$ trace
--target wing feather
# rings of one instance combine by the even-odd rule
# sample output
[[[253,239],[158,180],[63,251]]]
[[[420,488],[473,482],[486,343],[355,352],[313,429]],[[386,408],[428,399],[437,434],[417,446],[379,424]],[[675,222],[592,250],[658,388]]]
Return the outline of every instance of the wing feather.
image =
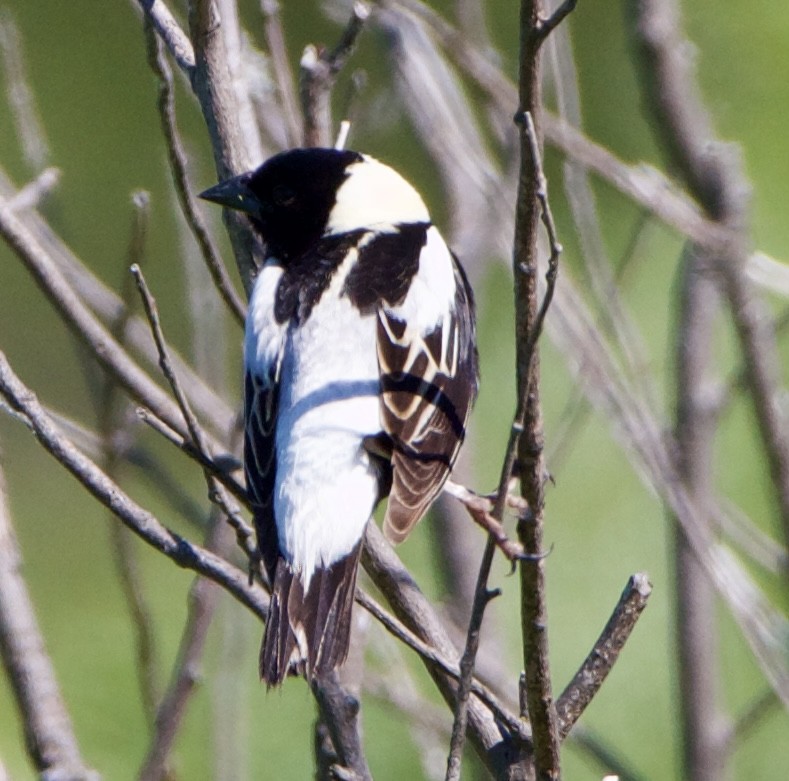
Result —
[[[381,417],[384,430],[391,440],[392,483],[384,525],[386,536],[395,543],[403,540],[435,499],[450,472],[465,434],[466,423],[477,392],[478,370],[472,293],[457,259],[451,257],[456,290],[453,304],[435,326],[425,332],[398,315],[398,309],[381,307],[378,312],[378,355],[381,378]]]

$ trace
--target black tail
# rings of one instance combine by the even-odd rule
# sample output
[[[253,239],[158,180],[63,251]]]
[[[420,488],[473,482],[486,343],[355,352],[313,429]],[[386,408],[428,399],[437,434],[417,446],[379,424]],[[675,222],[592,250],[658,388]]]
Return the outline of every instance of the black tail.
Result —
[[[361,541],[349,554],[329,567],[314,571],[305,596],[301,578],[292,571],[289,564],[281,557],[277,561],[269,611],[260,657],[260,675],[268,686],[280,685],[287,674],[305,674],[309,680],[331,671],[343,663],[348,653],[357,569],[361,548]]]

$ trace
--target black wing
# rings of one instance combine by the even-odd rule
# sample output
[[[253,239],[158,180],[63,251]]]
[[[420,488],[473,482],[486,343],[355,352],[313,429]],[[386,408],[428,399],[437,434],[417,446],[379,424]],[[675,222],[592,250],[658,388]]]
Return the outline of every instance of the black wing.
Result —
[[[265,380],[247,370],[245,377],[245,424],[244,457],[245,476],[252,507],[259,548],[271,585],[274,581],[279,548],[274,511],[274,490],[276,470],[275,432],[278,401],[278,384],[272,380]]]

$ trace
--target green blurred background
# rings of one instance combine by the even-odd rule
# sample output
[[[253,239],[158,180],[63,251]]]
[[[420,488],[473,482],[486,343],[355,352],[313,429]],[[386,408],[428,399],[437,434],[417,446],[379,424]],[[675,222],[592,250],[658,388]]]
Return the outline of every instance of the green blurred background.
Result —
[[[62,169],[62,181],[45,214],[65,241],[108,285],[121,285],[131,223],[130,192],[141,188],[151,192],[153,209],[145,273],[164,310],[164,327],[173,342],[188,354],[190,317],[185,299],[181,242],[155,106],[155,81],[146,65],[140,18],[129,2],[19,0],[5,3],[22,32],[28,72],[51,149],[50,163]],[[675,701],[670,550],[665,514],[612,437],[606,421],[593,416],[559,467],[549,493],[546,538],[555,548],[548,562],[550,637],[555,686],[560,691],[593,643],[630,573],[647,570],[655,587],[651,602],[614,671],[582,720],[649,780],[679,778],[679,724]],[[146,727],[135,678],[133,639],[108,545],[110,520],[20,426],[0,414],[0,433],[12,509],[24,556],[27,581],[87,760],[108,779],[132,779],[146,750]],[[688,35],[696,43],[700,80],[721,137],[740,143],[753,190],[754,246],[781,259],[789,246],[789,6],[777,0],[692,0],[683,4]],[[238,778],[307,778],[311,772],[312,698],[300,681],[267,695],[257,681],[255,659],[260,628],[228,600],[222,608],[210,646],[207,671],[221,654],[235,653],[244,677],[231,692],[245,716]],[[570,23],[580,81],[586,131],[626,160],[661,162],[642,113],[619,3],[582,0]],[[93,426],[92,377],[81,352],[10,251],[0,246],[0,347],[47,404]],[[511,291],[506,268],[492,257],[479,296],[483,385],[475,420],[480,437],[473,458],[479,488],[489,489],[496,479],[514,399]],[[671,410],[672,298],[681,243],[657,223],[648,227],[626,297],[647,340],[664,407]],[[718,443],[718,484],[768,532],[778,532],[747,403],[735,403]],[[403,119],[362,124],[351,144],[394,164],[423,191],[440,223],[447,217],[432,165]],[[174,657],[191,576],[149,550],[140,550],[165,672]],[[422,770],[406,725],[385,705],[365,702],[365,736],[375,779],[421,778]],[[735,779],[789,778],[789,716],[776,707],[734,756]],[[186,780],[214,778],[211,718],[217,686],[207,681],[197,693],[177,748],[175,767]],[[721,610],[725,702],[734,714],[765,688],[761,676],[730,618]],[[307,42],[335,42],[339,30],[310,2],[288,2],[282,8],[294,65]],[[191,98],[179,88],[179,123],[187,139],[194,184],[199,190],[215,181],[204,127]],[[623,254],[639,215],[621,197],[602,184],[597,189],[608,251],[615,260]],[[0,755],[13,779],[32,779],[10,693],[0,677]],[[544,340],[544,394],[548,443],[573,388],[563,358]],[[510,634],[505,654],[516,676],[519,664],[517,579],[499,562],[494,579],[505,593],[492,609]],[[515,73],[517,5],[501,1],[488,3],[489,29],[510,73]],[[6,103],[0,100],[0,163],[20,186],[33,174],[24,162]],[[426,523],[399,551],[431,595],[441,599],[436,578],[431,576],[430,530]],[[386,97],[386,67],[380,35],[364,32],[354,64],[371,71],[370,97]],[[127,490],[170,524],[193,535],[133,468],[122,471]],[[203,501],[202,475],[152,437],[142,434],[193,496]],[[565,778],[584,781],[603,775],[574,748],[564,750]],[[238,386],[239,337],[232,331],[223,359],[231,388]],[[243,19],[260,43],[261,25],[256,0],[243,1]],[[553,192],[560,228],[569,229],[559,185]],[[548,151],[548,171],[558,180],[560,158]],[[579,267],[569,237],[566,269]],[[452,3],[438,3],[439,10],[452,13]]]

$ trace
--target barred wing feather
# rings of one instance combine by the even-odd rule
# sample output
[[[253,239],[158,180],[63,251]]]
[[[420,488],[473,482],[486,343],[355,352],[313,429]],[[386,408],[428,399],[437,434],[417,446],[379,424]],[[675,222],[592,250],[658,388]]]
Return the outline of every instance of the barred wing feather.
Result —
[[[476,395],[478,372],[472,295],[465,276],[453,258],[456,287],[454,306],[432,331],[421,333],[397,316],[395,308],[381,307],[378,314],[378,356],[381,381],[381,417],[384,430],[391,440],[392,483],[384,525],[385,534],[393,542],[402,541],[436,498],[449,474],[464,436],[467,419]]]

